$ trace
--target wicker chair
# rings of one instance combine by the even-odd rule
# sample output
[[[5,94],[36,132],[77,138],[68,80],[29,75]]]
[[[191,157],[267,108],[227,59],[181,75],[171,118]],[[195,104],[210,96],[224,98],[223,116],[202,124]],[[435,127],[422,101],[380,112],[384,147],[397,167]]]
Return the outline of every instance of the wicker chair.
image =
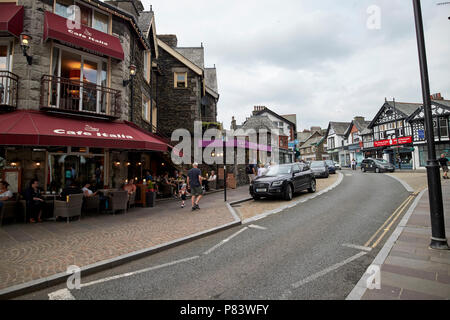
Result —
[[[83,206],[84,210],[87,211],[92,210],[96,210],[97,214],[99,214],[100,210],[100,198],[98,195],[94,195],[96,196],[84,197]]]
[[[59,216],[59,217],[63,217],[67,218],[67,223],[69,223],[69,218],[75,216],[81,216],[82,207],[83,203],[83,199],[84,195],[82,194],[72,194],[68,196],[68,201],[55,200],[54,205],[54,214],[55,218]]]
[[[114,191],[109,193],[110,203],[110,211],[111,209],[114,215],[116,211],[122,210],[127,211],[128,201],[128,192],[126,191]]]
[[[19,198],[19,194],[16,194],[12,199],[5,201],[3,201],[3,205],[0,210],[0,226],[3,225],[3,219],[6,218],[14,218],[15,221],[17,221],[17,214],[16,216],[17,211]]]
[[[128,205],[128,209],[135,205],[136,193],[138,192],[134,192],[129,195]]]

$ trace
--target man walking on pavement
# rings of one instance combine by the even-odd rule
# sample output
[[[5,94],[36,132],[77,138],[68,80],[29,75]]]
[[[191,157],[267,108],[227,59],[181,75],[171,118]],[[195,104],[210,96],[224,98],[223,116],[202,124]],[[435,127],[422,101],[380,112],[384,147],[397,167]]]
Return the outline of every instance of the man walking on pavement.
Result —
[[[192,211],[196,210],[200,208],[198,204],[200,200],[202,197],[203,192],[202,187],[202,181],[201,172],[199,168],[198,170],[198,163],[193,163],[193,168],[189,170],[188,174],[187,183],[190,186],[192,198]]]
[[[444,173],[443,178],[445,179],[449,179],[447,175],[449,170],[448,167],[448,160],[445,156],[445,154],[441,154],[441,158],[439,159],[438,160],[442,168]]]

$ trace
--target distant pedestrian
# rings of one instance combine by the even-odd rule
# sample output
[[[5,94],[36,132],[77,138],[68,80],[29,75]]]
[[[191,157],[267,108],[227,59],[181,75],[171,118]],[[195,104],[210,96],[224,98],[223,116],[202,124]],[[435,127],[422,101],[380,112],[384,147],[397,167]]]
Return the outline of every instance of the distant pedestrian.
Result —
[[[449,179],[448,176],[448,170],[449,172],[448,165],[448,161],[450,161],[446,158],[445,154],[441,154],[441,158],[438,159],[438,161],[440,164],[444,173],[443,178],[445,179]]]
[[[250,183],[254,180],[257,173],[256,169],[256,165],[254,164],[248,164],[246,168],[246,172],[248,176],[249,180],[249,184]]]
[[[200,209],[199,205],[198,205],[200,200],[201,200],[203,192],[202,185],[202,181],[201,172],[199,168],[198,170],[198,163],[193,163],[193,168],[189,170],[188,174],[187,183],[190,187],[191,191],[192,198],[191,196],[192,204],[192,211]]]
[[[352,169],[352,170],[356,170],[356,167],[357,163],[355,159],[352,159],[351,163]]]
[[[267,169],[263,166],[265,165],[261,163],[258,169],[257,174],[258,177],[262,176],[266,173]]]

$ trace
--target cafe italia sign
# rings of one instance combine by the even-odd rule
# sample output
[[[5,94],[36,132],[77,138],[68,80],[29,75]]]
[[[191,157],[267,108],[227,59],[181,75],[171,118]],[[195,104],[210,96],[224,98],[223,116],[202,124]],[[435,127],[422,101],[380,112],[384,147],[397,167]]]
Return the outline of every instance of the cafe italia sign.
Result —
[[[89,125],[86,125],[84,129],[85,130],[78,130],[78,131],[62,129],[57,129],[53,130],[54,133],[59,135],[74,136],[97,137],[126,140],[134,140],[133,136],[121,133],[109,133],[101,132],[100,128],[95,128]]]

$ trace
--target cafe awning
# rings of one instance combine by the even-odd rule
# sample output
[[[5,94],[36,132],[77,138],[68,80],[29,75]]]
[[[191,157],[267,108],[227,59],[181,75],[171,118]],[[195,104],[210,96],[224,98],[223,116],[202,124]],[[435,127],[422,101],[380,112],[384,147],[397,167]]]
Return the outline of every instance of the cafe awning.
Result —
[[[120,121],[104,121],[84,120],[52,116],[38,111],[24,110],[20,110],[0,115],[0,145],[52,146],[63,146],[90,147],[133,150],[142,150],[159,151],[164,152],[168,150],[167,142],[153,134],[143,130],[131,123]]]
[[[119,38],[83,25],[76,25],[75,21],[69,20],[48,11],[45,12],[44,29],[44,41],[50,38],[81,48],[121,60],[124,60],[124,52]]]
[[[23,6],[18,6],[14,3],[0,3],[0,33],[2,33],[19,37],[23,30],[24,9]]]

